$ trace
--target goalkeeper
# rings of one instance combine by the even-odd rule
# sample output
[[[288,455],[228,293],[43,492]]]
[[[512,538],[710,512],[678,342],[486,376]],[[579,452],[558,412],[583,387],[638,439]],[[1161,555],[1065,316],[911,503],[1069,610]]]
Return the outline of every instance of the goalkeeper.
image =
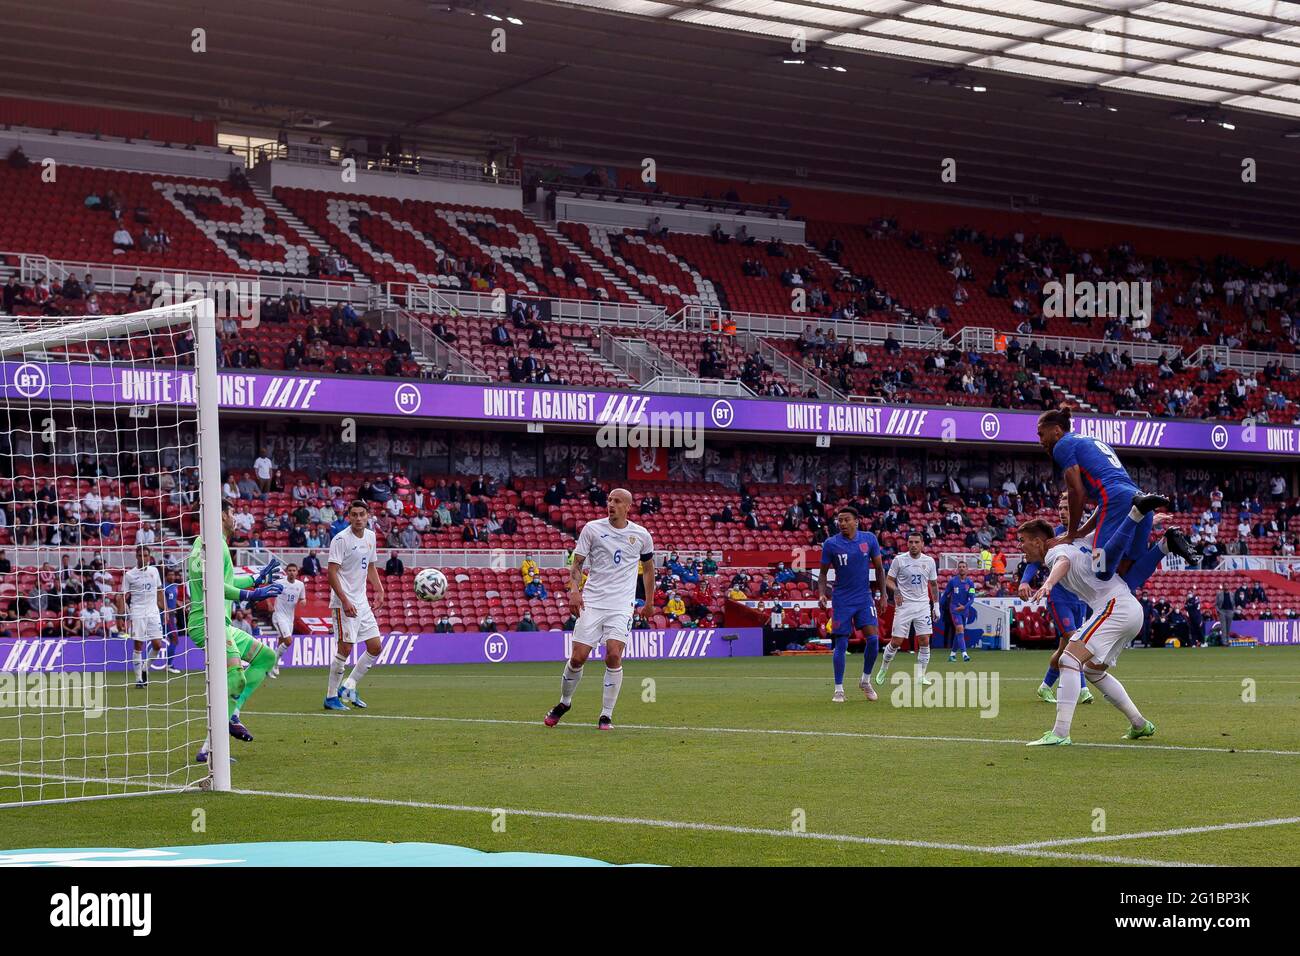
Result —
[[[279,562],[274,558],[255,576],[236,576],[227,541],[234,527],[229,501],[222,501],[222,536],[221,545],[225,599],[224,622],[227,681],[231,735],[243,741],[253,741],[253,736],[239,720],[239,710],[276,664],[276,653],[231,623],[231,601],[254,602],[277,596],[283,585],[262,583],[274,574]],[[187,627],[187,634],[197,647],[205,648],[205,595],[203,579],[204,564],[202,539],[196,536],[187,562],[190,605]],[[197,762],[207,762],[211,742],[209,734],[196,758]],[[249,664],[246,673],[240,661]]]

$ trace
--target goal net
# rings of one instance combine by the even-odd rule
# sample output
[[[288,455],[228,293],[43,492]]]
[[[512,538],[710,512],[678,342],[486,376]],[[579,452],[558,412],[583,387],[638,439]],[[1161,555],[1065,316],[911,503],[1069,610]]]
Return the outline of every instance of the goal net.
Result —
[[[199,529],[220,528],[216,345],[212,302],[195,301],[118,316],[0,316],[0,722],[0,806],[169,792],[197,786],[229,787],[224,659],[213,669],[186,634],[188,604],[186,560]],[[218,726],[212,759],[202,764],[194,760],[214,718]],[[206,601],[207,614],[221,627],[224,603]],[[210,707],[209,687],[216,684],[216,707]]]

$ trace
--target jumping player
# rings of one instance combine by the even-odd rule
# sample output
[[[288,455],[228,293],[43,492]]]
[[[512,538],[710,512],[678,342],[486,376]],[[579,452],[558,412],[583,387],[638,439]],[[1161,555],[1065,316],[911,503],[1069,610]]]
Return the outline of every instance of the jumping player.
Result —
[[[159,570],[152,562],[151,553],[145,545],[136,548],[137,566],[124,572],[122,579],[122,590],[117,596],[117,609],[119,617],[126,616],[126,604],[130,603],[130,631],[133,641],[133,665],[136,677],[135,688],[145,688],[148,682],[148,662],[151,649],[155,655],[161,655],[164,649],[162,618],[165,607],[163,584]]]
[[[1051,570],[1043,586],[1032,596],[1036,600],[1045,599],[1060,582],[1095,609],[1073,635],[1060,660],[1062,677],[1057,698],[1057,716],[1055,726],[1029,746],[1070,745],[1070,726],[1079,697],[1079,686],[1072,674],[1078,670],[1129,720],[1130,726],[1122,738],[1135,740],[1155,734],[1155,726],[1140,713],[1121,683],[1108,671],[1124,648],[1141,630],[1144,615],[1140,604],[1115,570],[1139,528],[1150,525],[1145,519],[1156,508],[1169,503],[1155,495],[1134,495],[1129,513],[1108,542],[1103,570],[1098,571],[1089,548],[1067,543],[1054,544],[1053,526],[1040,518],[1026,523],[1018,532],[1027,560],[1044,562]]]
[[[968,565],[964,560],[958,563],[957,574],[946,583],[940,603],[941,613],[946,607],[951,625],[951,637],[949,662],[956,662],[956,654],[959,649],[964,663],[971,660],[967,650],[965,632],[966,626],[974,622],[975,616],[974,602],[976,591],[974,583],[968,576]]]
[[[831,599],[832,611],[828,629],[833,642],[834,689],[832,702],[841,703],[845,701],[843,682],[849,638],[855,627],[861,629],[865,638],[863,673],[858,685],[869,701],[875,701],[878,696],[869,679],[879,650],[879,633],[876,600],[883,600],[884,567],[879,542],[874,533],[859,531],[859,514],[852,507],[843,507],[837,512],[836,521],[840,533],[827,539],[823,544],[818,585],[818,602],[822,610],[826,608],[828,571],[835,569],[835,584]]]
[[[896,555],[890,565],[885,587],[894,595],[896,609],[891,632],[891,640],[882,653],[882,665],[875,678],[876,685],[882,685],[902,641],[914,627],[917,643],[916,680],[926,687],[934,680],[925,676],[930,657],[930,640],[934,623],[939,617],[937,581],[937,568],[933,558],[922,553],[923,537],[918,531],[908,534],[908,553]]]
[[[1067,646],[1072,635],[1090,614],[1088,607],[1062,584],[1058,584],[1049,591],[1046,606],[1058,635],[1058,646],[1051,658],[1044,679],[1037,691],[1037,696],[1045,702],[1057,703],[1052,688],[1059,677],[1059,664],[1061,655]],[[1018,593],[1022,600],[1029,602],[1033,588],[1032,584],[1043,568],[1041,562],[1026,559]],[[1064,535],[1069,515],[1067,495],[1063,493],[1059,501],[1060,523],[1055,529],[1055,534],[1058,538]],[[1081,693],[1079,703],[1090,703],[1094,698],[1087,686],[1085,678],[1080,672]]]
[[[280,661],[284,653],[292,644],[296,605],[305,598],[305,585],[298,577],[298,566],[291,563],[285,567],[285,580],[281,583],[283,587],[281,594],[276,597],[273,608],[272,622],[278,636],[278,642],[276,652],[276,663],[269,675],[273,679],[279,677]]]
[[[572,640],[572,653],[562,672],[561,699],[544,718],[545,726],[554,727],[571,708],[573,695],[582,676],[582,669],[592,651],[604,643],[605,676],[598,730],[612,730],[612,715],[623,680],[622,659],[633,614],[639,567],[646,600],[645,612],[648,618],[653,606],[654,587],[653,540],[648,530],[627,518],[634,499],[628,490],[619,488],[610,492],[607,499],[608,517],[587,522],[579,535],[570,566],[569,597],[571,611],[577,618]],[[589,562],[588,573],[584,583],[583,566]]]
[[[1037,429],[1040,442],[1063,473],[1068,495],[1068,513],[1064,522],[1064,541],[1070,543],[1093,534],[1093,551],[1109,553],[1107,543],[1127,518],[1135,496],[1140,496],[1141,492],[1109,445],[1094,438],[1071,432],[1071,408],[1064,404],[1039,416]],[[1172,552],[1193,563],[1198,559],[1186,537],[1172,528],[1155,545],[1147,546],[1153,525],[1149,511],[1132,538],[1127,551],[1120,556],[1118,572],[1132,590],[1141,587],[1154,572],[1166,554]],[[1089,499],[1099,505],[1086,523],[1080,524],[1084,506]]]
[[[339,531],[331,541],[327,574],[331,591],[330,606],[337,649],[329,673],[324,709],[337,711],[346,710],[348,704],[362,710],[368,706],[356,693],[356,686],[380,656],[382,641],[373,610],[382,607],[386,595],[378,570],[375,533],[368,526],[370,512],[365,502],[358,499],[350,503],[347,514],[348,527]],[[343,676],[352,647],[364,641],[365,648],[345,681]],[[367,582],[374,591],[374,606],[367,597]]]
[[[279,584],[262,585],[262,581],[271,576],[280,563],[273,559],[255,576],[235,576],[227,540],[235,528],[229,501],[222,501],[222,537],[219,542],[222,555],[224,590],[224,634],[225,648],[231,736],[244,741],[253,741],[253,736],[238,718],[238,709],[260,685],[275,662],[274,653],[246,632],[231,624],[231,601],[256,602],[280,594]],[[202,538],[197,535],[187,560],[189,607],[187,634],[198,648],[206,646],[205,622],[204,559]],[[208,737],[196,757],[197,762],[207,762],[211,741]],[[247,672],[241,665],[241,661],[248,663]]]

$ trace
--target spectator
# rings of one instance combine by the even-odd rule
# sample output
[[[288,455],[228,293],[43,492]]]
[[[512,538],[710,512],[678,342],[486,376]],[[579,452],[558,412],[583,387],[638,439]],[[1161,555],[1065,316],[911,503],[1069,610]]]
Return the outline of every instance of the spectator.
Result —
[[[547,600],[548,594],[541,579],[540,574],[535,573],[524,587],[524,596],[530,600]]]
[[[405,571],[403,563],[395,552],[390,552],[390,556],[385,565],[385,576],[401,576]]]
[[[453,626],[448,618],[445,614],[436,622],[434,633],[444,634],[453,632]]]
[[[270,491],[271,480],[275,466],[267,450],[264,446],[260,452],[259,457],[254,461],[253,466],[259,488],[264,493]]]
[[[482,632],[493,632],[497,630],[496,623],[490,612],[479,622],[479,630]]]
[[[313,577],[320,574],[321,568],[319,561],[314,552],[309,551],[303,561],[299,572],[300,576],[307,577]]]
[[[534,632],[540,629],[532,617],[531,612],[526,610],[516,626],[516,631],[527,632]]]

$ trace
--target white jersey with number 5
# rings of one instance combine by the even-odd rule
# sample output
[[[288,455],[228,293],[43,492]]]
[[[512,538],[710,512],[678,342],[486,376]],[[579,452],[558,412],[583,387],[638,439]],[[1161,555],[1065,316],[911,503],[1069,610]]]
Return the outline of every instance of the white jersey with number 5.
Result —
[[[374,532],[367,527],[359,537],[348,527],[339,532],[331,541],[328,561],[329,565],[339,565],[338,586],[356,608],[368,607],[367,586],[368,568],[377,562],[376,538]],[[330,596],[330,608],[339,608],[343,606],[338,594],[331,587]]]
[[[640,572],[639,563],[642,558],[652,558],[654,548],[651,534],[643,527],[630,521],[621,529],[613,527],[607,517],[587,522],[581,531],[574,553],[586,557],[584,568],[589,574],[582,591],[584,607],[600,610],[618,610],[630,612],[635,600],[637,579]]]
[[[899,603],[914,603],[919,602],[929,605],[931,601],[928,582],[937,581],[937,567],[933,558],[925,554],[913,559],[909,553],[905,552],[896,556],[891,563],[887,574],[896,580]]]

